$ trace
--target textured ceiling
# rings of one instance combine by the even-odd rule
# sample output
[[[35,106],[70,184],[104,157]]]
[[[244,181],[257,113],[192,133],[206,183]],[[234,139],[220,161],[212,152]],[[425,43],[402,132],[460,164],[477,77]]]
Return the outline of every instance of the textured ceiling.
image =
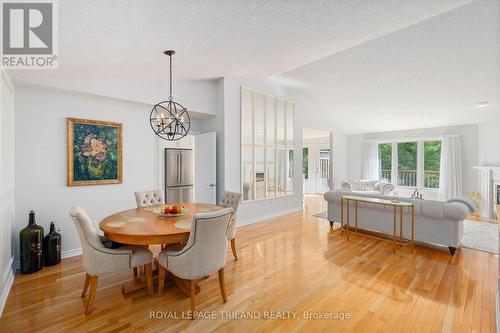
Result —
[[[358,133],[390,131],[477,123],[489,120],[495,114],[500,114],[500,45],[499,6],[497,1],[479,0],[436,17],[322,59],[284,74],[279,79],[285,84],[290,81],[290,87],[298,86],[297,93],[334,119],[337,127],[348,133]],[[477,109],[476,104],[481,101],[489,101],[489,106]]]
[[[175,49],[177,53],[174,59],[174,74],[177,79],[210,78],[226,76],[265,76],[285,72],[329,55],[416,23],[471,2],[473,0],[359,0],[355,1],[335,0],[256,1],[242,0],[186,0],[182,1],[92,0],[59,0],[59,71],[12,71],[12,77],[27,79],[31,77],[59,79],[163,79],[167,74],[167,58],[161,54],[164,49]]]
[[[237,0],[133,1],[59,0],[59,70],[33,71],[8,71],[12,78],[26,83],[34,80],[43,85],[43,80],[65,82],[77,80],[88,83],[132,80],[138,83],[166,78],[168,58],[162,55],[163,50],[173,48],[177,53],[174,58],[174,79],[189,79],[243,76],[266,76],[270,75],[331,117],[337,128],[349,133],[360,133],[479,123],[499,112],[499,9],[497,0],[337,0],[253,1]],[[479,101],[490,101],[489,107],[478,109],[473,106]]]

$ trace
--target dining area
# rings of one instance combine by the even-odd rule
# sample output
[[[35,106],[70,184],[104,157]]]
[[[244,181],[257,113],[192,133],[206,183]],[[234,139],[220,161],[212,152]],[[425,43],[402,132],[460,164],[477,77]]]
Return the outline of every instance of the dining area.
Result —
[[[131,296],[138,290],[146,289],[148,297],[162,297],[166,288],[171,287],[179,289],[185,297],[190,297],[190,319],[196,319],[196,295],[202,291],[198,283],[211,275],[217,273],[222,300],[225,304],[229,300],[224,277],[229,242],[234,260],[238,260],[236,248],[236,215],[242,194],[225,191],[217,205],[201,203],[166,203],[162,191],[135,192],[136,207],[115,213],[102,219],[96,226],[82,207],[73,207],[69,213],[78,233],[81,242],[83,267],[86,273],[81,295],[85,314],[89,315],[98,304],[96,300],[99,277],[118,272],[130,271],[130,280],[121,285],[121,292],[124,298]],[[174,206],[178,207],[173,214],[170,208]]]

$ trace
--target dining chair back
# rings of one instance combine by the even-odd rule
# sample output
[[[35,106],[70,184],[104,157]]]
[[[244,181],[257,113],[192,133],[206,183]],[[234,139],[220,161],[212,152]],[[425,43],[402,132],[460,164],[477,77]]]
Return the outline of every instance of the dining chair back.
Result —
[[[235,192],[225,191],[222,196],[219,206],[225,207],[229,207],[233,208],[234,213],[229,225],[227,233],[227,237],[231,242],[231,247],[234,258],[238,260],[236,249],[235,239],[236,229],[236,215],[241,199],[241,194]]]
[[[136,200],[137,208],[139,208],[156,205],[164,204],[165,202],[163,192],[159,190],[154,190],[150,191],[147,191],[135,192],[135,196]]]

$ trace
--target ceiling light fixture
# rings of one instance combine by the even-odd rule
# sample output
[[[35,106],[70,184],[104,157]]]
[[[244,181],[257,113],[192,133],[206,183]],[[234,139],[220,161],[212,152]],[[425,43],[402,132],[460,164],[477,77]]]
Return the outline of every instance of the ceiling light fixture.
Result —
[[[475,104],[476,108],[483,108],[489,105],[489,102],[487,101],[482,101]]]
[[[170,91],[168,100],[157,103],[153,108],[150,114],[150,125],[156,135],[163,139],[171,141],[175,141],[180,139],[187,135],[190,129],[191,123],[188,111],[185,107],[173,100],[172,93],[172,56],[176,52],[172,50],[168,50],[163,52],[170,57]]]

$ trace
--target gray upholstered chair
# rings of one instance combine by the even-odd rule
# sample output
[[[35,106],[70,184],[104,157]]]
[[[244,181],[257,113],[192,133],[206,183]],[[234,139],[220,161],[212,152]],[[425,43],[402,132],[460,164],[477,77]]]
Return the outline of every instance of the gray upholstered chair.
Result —
[[[137,208],[140,208],[150,206],[164,204],[165,202],[163,192],[158,190],[159,191],[149,191],[135,192],[135,196],[136,200]]]
[[[238,260],[236,249],[235,241],[236,225],[236,214],[240,203],[241,195],[240,193],[225,191],[222,196],[219,206],[225,207],[229,207],[233,208],[234,213],[228,229],[227,235],[228,241],[230,239],[232,252],[235,260]]]
[[[150,190],[152,191],[147,191],[135,192],[135,196],[136,200],[137,208],[141,208],[151,206],[165,204],[164,196],[162,191],[158,190]],[[134,268],[134,276],[138,276],[140,275],[137,269],[138,268]],[[165,245],[161,245],[162,251]]]
[[[181,279],[190,281],[191,309],[194,313],[195,307],[196,282],[217,271],[218,273],[220,289],[225,304],[227,301],[224,279],[224,268],[226,261],[227,242],[228,242],[226,234],[233,212],[232,208],[225,208],[214,212],[195,214],[192,221],[190,234],[186,245],[181,250],[162,250],[158,256],[158,266],[159,270],[158,279],[158,294],[160,297],[163,293],[165,276],[167,270],[172,274]]]
[[[129,270],[135,267],[146,266],[146,277],[149,295],[153,295],[152,265],[153,255],[147,248],[142,246],[126,245],[116,249],[106,248],[101,241],[96,229],[83,209],[79,207],[75,207],[70,210],[70,215],[75,225],[79,235],[83,252],[83,266],[86,273],[86,278],[81,298],[85,297],[90,284],[90,294],[86,306],[85,313],[90,315],[95,298],[98,277],[110,273]]]

